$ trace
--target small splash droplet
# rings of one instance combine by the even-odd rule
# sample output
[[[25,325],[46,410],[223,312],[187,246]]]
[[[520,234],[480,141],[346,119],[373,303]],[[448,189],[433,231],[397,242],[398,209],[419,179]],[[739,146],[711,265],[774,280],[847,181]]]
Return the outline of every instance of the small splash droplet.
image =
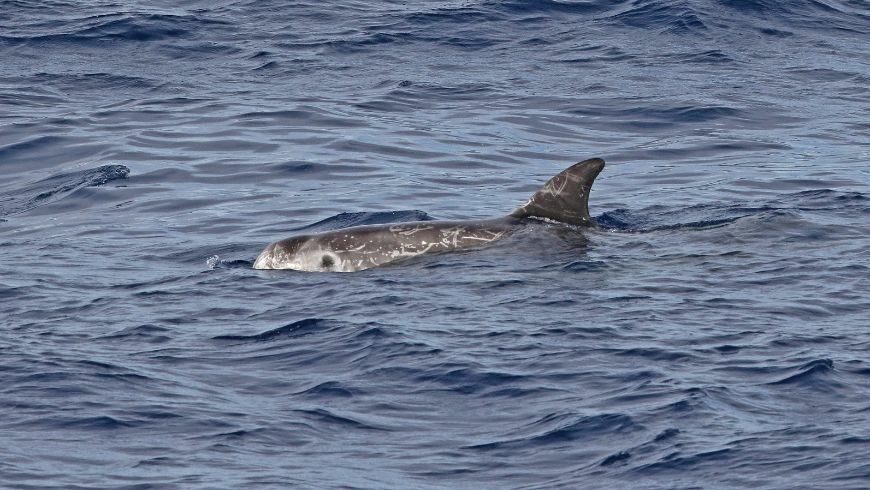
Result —
[[[212,270],[216,269],[220,264],[220,258],[218,255],[214,255],[209,257],[206,261],[208,268]]]

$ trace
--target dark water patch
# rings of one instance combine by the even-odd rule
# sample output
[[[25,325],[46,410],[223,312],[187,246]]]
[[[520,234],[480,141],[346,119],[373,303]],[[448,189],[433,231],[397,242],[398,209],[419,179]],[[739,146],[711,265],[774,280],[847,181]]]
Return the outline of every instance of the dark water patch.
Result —
[[[24,212],[59,200],[83,188],[101,186],[113,181],[124,179],[128,176],[130,171],[128,167],[121,165],[104,165],[96,168],[63,174],[53,176],[13,190],[5,194],[0,200],[0,217]]]
[[[560,390],[542,387],[530,387],[528,388],[508,388],[491,390],[487,392],[487,397],[514,399],[522,399],[527,398],[532,399],[536,399],[540,397],[545,396],[564,393]]]
[[[573,49],[567,50],[558,57],[555,61],[563,63],[577,64],[598,63],[611,63],[631,60],[637,57],[615,47],[602,48],[601,50],[589,55],[584,54],[589,53],[590,49],[583,49],[584,56],[577,56],[577,50]]]
[[[834,362],[830,359],[818,359],[800,366],[797,370],[798,372],[780,380],[770,383],[773,385],[800,385],[810,387],[817,387],[830,384],[830,380],[826,380],[827,375],[834,372]]]
[[[870,437],[861,437],[853,436],[851,437],[847,437],[839,441],[844,444],[870,444]]]
[[[319,163],[292,161],[279,161],[250,168],[245,172],[227,172],[216,176],[209,170],[218,167],[227,168],[226,166],[210,163],[202,164],[203,171],[199,170],[200,165],[194,170],[175,167],[163,168],[136,175],[131,181],[137,185],[148,184],[156,184],[161,187],[170,184],[188,183],[195,186],[204,184],[217,185],[249,184],[256,185],[266,179],[275,180],[270,187],[284,194],[289,186],[287,181],[315,181],[319,180],[342,181],[357,181],[363,176],[370,177],[379,175],[376,168],[359,165],[352,166],[333,163]],[[145,204],[138,204],[140,210],[170,211],[174,198],[170,194],[162,201]],[[218,204],[226,200],[215,197],[205,198],[199,197],[195,199],[186,199],[183,205],[189,208]],[[287,205],[289,198],[277,193],[264,194],[260,196],[246,199],[255,200],[262,198],[273,198],[278,205]],[[239,197],[229,197],[229,201]],[[305,189],[310,192],[315,189]]]
[[[170,328],[152,324],[144,324],[136,326],[126,327],[114,333],[102,336],[100,339],[110,341],[118,341],[136,343],[143,342],[151,344],[156,344],[168,342],[172,339]]]
[[[282,161],[262,166],[264,172],[255,174],[256,178],[262,179],[263,174],[274,176],[282,176],[285,178],[290,178],[312,180],[321,180],[328,179],[332,180],[343,179],[353,180],[358,179],[360,175],[371,174],[376,170],[360,165],[345,165],[337,163],[325,163],[290,161]]]
[[[208,19],[194,15],[148,14],[142,13],[117,13],[80,18],[69,21],[49,21],[38,27],[35,35],[25,36],[7,36],[3,38],[8,42],[15,41],[43,45],[47,43],[56,44],[69,44],[77,46],[88,45],[96,46],[108,42],[150,42],[189,38],[196,36],[200,30],[230,25],[227,22],[215,19]]]
[[[654,441],[655,442],[671,439],[679,434],[680,434],[680,430],[675,428],[670,428],[663,431],[655,436]]]
[[[600,227],[608,230],[631,231],[637,231],[633,229],[633,223],[637,223],[639,220],[635,217],[630,215],[631,211],[626,209],[618,209],[613,211],[603,213],[595,218],[596,224]]]
[[[606,10],[611,6],[607,2],[593,1],[578,1],[574,0],[570,1],[552,0],[510,0],[491,4],[497,12],[502,12],[510,14],[593,14]]]
[[[484,100],[492,99],[501,92],[498,85],[487,83],[440,84],[424,81],[403,80],[397,83],[397,87],[372,100],[359,102],[354,105],[363,110],[382,112],[403,112],[410,113],[423,110],[431,110],[452,102],[471,102],[478,103]],[[383,81],[380,85],[392,85],[394,80]]]
[[[654,361],[683,362],[690,361],[697,358],[696,356],[687,352],[683,352],[674,350],[668,350],[657,348],[640,348],[635,348],[619,350],[614,352],[616,356],[637,357]]]
[[[829,13],[838,11],[836,9],[822,2],[816,0],[812,0],[800,2],[779,2],[771,0],[716,0],[716,3],[736,10],[760,13],[784,13],[800,9],[815,10],[821,11]]]
[[[315,107],[301,107],[291,110],[248,112],[238,115],[239,125],[246,127],[266,127],[270,128],[281,127],[299,127],[340,128],[363,127],[367,125],[365,121],[361,120],[339,117]]]
[[[483,289],[499,289],[517,287],[524,285],[526,281],[519,279],[507,279],[505,280],[495,280],[486,282],[480,285]]]
[[[792,68],[785,72],[798,79],[816,83],[833,82],[840,82],[856,78],[861,77],[861,74],[856,72],[849,72],[823,68]]]
[[[217,267],[232,268],[239,266],[235,262],[249,262],[251,255],[260,251],[262,244],[257,244],[253,246],[249,243],[227,243],[204,247],[200,246],[179,253],[175,253],[167,255],[166,259],[173,262],[193,264],[201,264],[204,262],[212,269]],[[227,257],[223,261],[221,257]]]
[[[135,89],[141,91],[149,90],[162,85],[162,81],[152,79],[139,76],[122,75],[111,73],[98,72],[81,74],[71,73],[38,73],[28,78],[30,82],[43,87],[53,87],[65,93],[79,93],[87,91],[102,90],[120,91]]]
[[[703,230],[725,226],[752,214],[745,214],[748,210],[740,208],[729,208],[725,206],[707,205],[698,205],[687,209],[670,211],[654,207],[641,211],[622,209],[606,212],[595,218],[598,225],[605,229],[616,231],[645,233],[649,232],[669,230]],[[667,223],[668,220],[686,219],[690,216],[695,217],[695,221]],[[717,213],[724,215],[723,211],[733,216],[722,217],[716,217],[710,216]],[[759,209],[755,212],[767,211],[767,209]],[[705,218],[705,214],[709,216]]]
[[[167,96],[164,94],[158,98],[138,100],[137,105],[142,107],[159,108],[171,108],[175,109],[188,108],[192,110],[205,110],[209,108],[220,109],[224,108],[226,104],[213,104],[213,100],[208,98],[180,96]]]
[[[610,265],[604,261],[592,260],[576,260],[562,266],[563,271],[576,273],[577,272],[598,272],[610,267]]]
[[[648,29],[655,29],[665,32],[686,35],[699,35],[708,29],[707,25],[704,21],[704,14],[690,7],[688,3],[678,2],[650,1],[648,2],[635,2],[630,9],[621,12],[610,17],[611,21],[630,27]]]
[[[132,292],[138,292],[160,286],[179,285],[184,283],[190,276],[181,277],[172,275],[164,277],[145,280],[135,280],[135,281],[112,284],[111,289],[124,290]]]
[[[22,164],[37,161],[46,156],[42,150],[47,147],[60,146],[72,143],[72,139],[56,136],[41,136],[10,144],[0,147],[0,161],[4,167],[9,167],[17,163]]]
[[[62,96],[42,93],[34,93],[29,87],[27,88],[18,90],[14,93],[6,93],[0,94],[0,104],[21,111],[28,109],[55,107],[66,102],[66,98]]]
[[[211,269],[216,269],[220,268],[225,269],[251,269],[254,263],[254,259],[238,258],[222,258],[218,255],[211,255],[206,260],[206,265]]]
[[[677,120],[683,122],[704,122],[726,118],[737,118],[742,116],[743,112],[735,108],[722,106],[685,106],[662,109],[656,108],[645,108],[639,111],[644,116],[657,119],[672,120]]]
[[[868,213],[867,197],[863,193],[843,192],[822,189],[788,193],[766,201],[699,204],[683,208],[672,208],[656,206],[633,210],[621,208],[605,212],[595,218],[598,225],[605,229],[640,233],[669,230],[703,230],[732,225],[748,218],[770,224],[771,230],[782,229],[784,239],[798,232],[801,240],[811,238],[814,233],[833,233],[842,234],[845,230],[836,227],[829,229],[829,225],[816,225],[804,222],[801,228],[796,230],[794,220],[800,220],[805,213],[811,211],[834,211],[841,212],[845,209],[850,209],[850,214],[855,212]]]
[[[273,70],[279,67],[278,63],[274,61],[269,61],[251,70],[256,71]]]
[[[670,401],[658,407],[655,411],[662,415],[682,417],[687,419],[696,417],[700,418],[708,416],[718,406],[723,405],[736,405],[733,401],[733,396],[728,388],[711,386],[712,387],[693,387],[681,390],[676,401],[673,396],[665,399]]]
[[[854,10],[848,6],[848,2],[823,2],[818,0],[777,2],[773,0],[752,0],[748,1],[732,0],[715,0],[717,4],[742,13],[761,17],[780,24],[805,28],[810,27],[814,28],[843,29],[850,25],[856,25],[863,21],[870,21],[870,16],[866,11]]]
[[[844,34],[851,35],[859,33],[870,20],[870,16],[867,12],[866,5],[859,7],[851,5],[849,1],[825,2],[816,0],[808,1],[791,1],[779,2],[768,0],[755,0],[744,2],[737,0],[717,0],[714,4],[728,9],[724,14],[734,13],[748,23],[775,29],[778,33],[783,31],[801,33],[809,31],[819,31],[831,35]]]
[[[495,39],[477,36],[470,33],[462,37],[456,36],[447,38],[440,41],[440,44],[450,47],[461,48],[465,50],[480,50],[505,43],[507,39]]]
[[[179,140],[157,139],[150,136],[142,135],[131,138],[131,142],[143,148],[159,147],[176,149],[182,152],[213,153],[231,153],[239,151],[245,152],[270,153],[279,148],[278,144],[265,143],[243,139],[228,135],[217,134],[208,136]],[[101,116],[115,117],[118,113],[106,113]]]
[[[628,154],[622,157],[634,160],[654,160],[672,162],[686,161],[692,159],[703,159],[728,158],[741,153],[747,153],[766,152],[770,154],[792,150],[790,146],[778,143],[758,141],[741,140],[734,140],[715,144],[697,143],[692,143],[686,146],[668,147],[660,147]],[[780,119],[769,119],[761,118],[746,123],[746,126],[760,126],[768,123],[776,125],[787,125],[788,121]],[[769,186],[771,182],[764,182],[763,186]],[[657,128],[654,123],[652,129]]]
[[[744,346],[738,346],[727,344],[718,346],[713,349],[722,354],[731,354],[738,353]]]
[[[598,437],[606,437],[618,434],[627,433],[642,429],[640,425],[634,422],[630,416],[618,414],[604,414],[592,416],[578,416],[570,414],[550,414],[520,429],[523,432],[530,432],[527,436],[470,446],[467,448],[482,451],[492,451],[512,449],[534,449],[554,445],[561,445],[578,440],[585,440]]]
[[[446,154],[439,151],[431,151],[407,148],[403,146],[371,143],[361,141],[339,140],[327,145],[328,148],[347,153],[354,154],[369,154],[378,155],[390,158],[399,159],[424,160],[444,157]]]
[[[801,210],[821,210],[857,212],[861,212],[865,213],[870,211],[870,198],[867,194],[860,192],[845,192],[828,189],[813,189],[786,194],[778,198],[777,201]]]
[[[330,328],[330,321],[316,318],[307,318],[270,330],[258,334],[248,335],[222,335],[211,338],[215,340],[241,342],[266,342],[284,338],[294,338],[303,336],[316,334],[324,331]]]
[[[287,50],[296,51],[315,52],[323,56],[362,56],[380,49],[392,48],[434,41],[435,39],[428,38],[420,34],[408,32],[354,32],[340,38],[308,39],[301,42],[283,42],[279,46]]]
[[[783,38],[786,38],[794,36],[793,32],[771,28],[760,28],[758,31],[767,36]]]
[[[57,430],[70,430],[89,431],[96,430],[100,431],[113,430],[111,431],[136,427],[141,425],[140,421],[117,418],[106,415],[99,416],[81,417],[60,417],[46,420],[45,424]]]
[[[365,422],[346,416],[340,415],[325,409],[316,409],[312,410],[298,410],[294,411],[304,419],[308,419],[321,430],[325,429],[336,430],[371,431],[386,432],[391,430],[388,428]]]
[[[595,127],[635,133],[640,132],[662,133],[666,128],[675,128],[680,126],[695,127],[700,123],[709,124],[715,122],[726,124],[733,122],[745,127],[755,124],[761,124],[760,120],[756,123],[752,122],[758,115],[752,114],[741,108],[726,106],[710,106],[691,104],[683,104],[667,107],[635,101],[631,104],[614,105],[608,104],[587,103],[582,106],[565,108],[564,113],[591,119],[595,122]],[[664,160],[679,160],[679,150],[660,148],[655,150],[662,153],[660,158]],[[687,61],[683,56],[670,57],[680,64]],[[719,142],[718,150],[731,150],[730,146]],[[748,148],[740,146],[744,151]]]
[[[469,6],[451,7],[443,7],[425,11],[414,11],[403,14],[398,21],[398,25],[407,25],[427,28],[435,26],[442,27],[446,25],[471,25],[476,26],[488,22],[506,20],[508,17],[490,9],[483,10],[470,5]]]
[[[678,473],[695,469],[704,466],[719,466],[727,462],[731,457],[735,457],[737,452],[735,449],[728,448],[687,454],[678,451],[670,453],[656,462],[639,466],[632,470],[640,474],[652,475],[663,472],[672,473]]]
[[[730,64],[737,61],[721,50],[712,50],[700,52],[694,52],[664,55],[663,59],[680,63],[709,64]],[[712,108],[716,110],[728,109],[726,108]],[[734,113],[727,116],[735,117]]]
[[[148,204],[139,206],[139,210],[145,213],[152,213],[158,215],[164,215],[168,214],[188,212],[217,204],[214,199],[209,198],[176,200],[177,199],[168,198],[162,201],[154,200]],[[184,255],[190,256],[190,252]],[[179,171],[176,175],[182,174]]]
[[[201,63],[207,60],[215,60],[222,61],[245,52],[245,50],[234,46],[209,42],[204,43],[187,41],[182,44],[175,44],[163,43],[157,50],[159,53],[175,62],[179,62],[189,59]],[[188,86],[187,82],[181,85]]]
[[[223,451],[232,451],[232,448],[242,445],[251,445],[303,447],[313,442],[310,436],[312,429],[310,425],[305,423],[294,423],[292,427],[282,428],[271,426],[257,426],[202,435],[190,438],[199,442],[209,444],[214,448],[219,448]]]
[[[348,389],[341,383],[333,381],[328,381],[295,394],[317,399],[348,398],[353,397],[356,389]],[[359,392],[356,394],[363,394]]]
[[[451,390],[466,394],[473,393],[510,383],[523,378],[517,375],[499,372],[482,372],[474,368],[446,369],[431,370],[415,377],[417,382],[444,386]]]
[[[611,455],[604,459],[600,464],[600,466],[609,466],[617,463],[626,464],[628,459],[630,459],[631,455],[628,451],[621,451]]]
[[[0,299],[7,301],[11,301],[17,298],[22,298],[29,295],[27,288],[21,287],[17,287],[0,284]]]

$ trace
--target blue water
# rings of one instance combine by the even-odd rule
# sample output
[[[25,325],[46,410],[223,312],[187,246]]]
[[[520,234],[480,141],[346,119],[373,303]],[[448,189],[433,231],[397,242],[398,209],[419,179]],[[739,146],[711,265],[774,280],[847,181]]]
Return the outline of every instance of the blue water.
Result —
[[[865,488],[870,486],[870,45],[870,5],[864,0],[557,1],[553,0],[373,2],[2,0],[0,15],[0,488]],[[352,275],[251,270],[252,261],[266,244],[297,232],[402,220],[483,218],[507,214],[555,173],[590,156],[608,161],[589,199],[600,228],[582,233],[556,225],[533,227],[485,250],[432,256]]]

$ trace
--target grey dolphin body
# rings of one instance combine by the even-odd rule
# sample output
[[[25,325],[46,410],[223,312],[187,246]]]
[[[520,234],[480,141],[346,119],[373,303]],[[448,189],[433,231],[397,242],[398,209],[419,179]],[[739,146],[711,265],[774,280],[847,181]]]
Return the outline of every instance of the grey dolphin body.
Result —
[[[268,245],[260,254],[254,264],[254,269],[288,269],[316,272],[351,272],[372,268],[418,255],[482,247],[508,235],[529,219],[544,219],[588,228],[595,225],[588,212],[588,199],[593,181],[604,167],[604,160],[594,158],[575,164],[552,178],[523,205],[506,217],[484,220],[462,221],[427,221],[359,226],[321,233],[294,236]]]

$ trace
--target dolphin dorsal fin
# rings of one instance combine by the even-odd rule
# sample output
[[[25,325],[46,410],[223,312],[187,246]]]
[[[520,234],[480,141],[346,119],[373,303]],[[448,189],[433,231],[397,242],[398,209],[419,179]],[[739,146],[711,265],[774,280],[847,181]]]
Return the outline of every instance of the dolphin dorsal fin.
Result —
[[[583,226],[596,226],[588,211],[588,198],[594,180],[604,167],[605,163],[601,158],[593,158],[575,164],[553,177],[524,204],[511,213],[511,217],[522,218],[533,217],[549,219],[569,224]]]

